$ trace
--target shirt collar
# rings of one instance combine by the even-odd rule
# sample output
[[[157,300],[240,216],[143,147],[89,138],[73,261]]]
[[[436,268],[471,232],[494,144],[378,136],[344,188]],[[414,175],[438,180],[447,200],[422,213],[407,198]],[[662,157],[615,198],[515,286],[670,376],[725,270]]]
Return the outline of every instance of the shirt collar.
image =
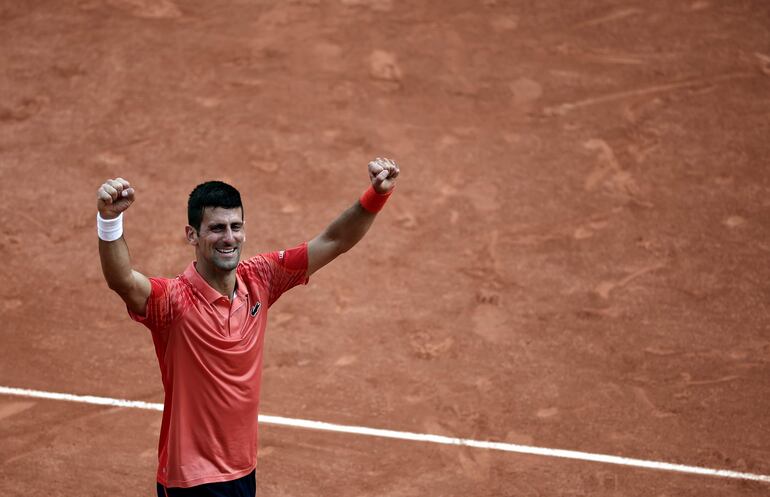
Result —
[[[192,261],[183,273],[184,276],[190,283],[203,297],[209,304],[212,304],[223,297],[218,291],[212,288],[209,284],[197,271],[195,267],[195,261]],[[244,296],[248,294],[247,288],[236,268],[236,295]]]

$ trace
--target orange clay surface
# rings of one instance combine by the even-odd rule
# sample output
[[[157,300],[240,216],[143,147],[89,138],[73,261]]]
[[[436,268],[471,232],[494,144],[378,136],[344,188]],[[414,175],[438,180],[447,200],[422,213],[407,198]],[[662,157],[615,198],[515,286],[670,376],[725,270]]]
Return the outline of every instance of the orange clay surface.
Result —
[[[366,163],[375,156],[395,157],[402,169],[398,189],[364,241],[274,306],[268,328],[262,404],[264,414],[609,454],[770,475],[770,169],[770,3],[762,1],[269,0],[117,0],[5,1],[0,6],[0,385],[159,402],[164,397],[149,332],[128,319],[120,300],[103,283],[96,249],[95,192],[104,179],[121,175],[135,185],[138,199],[126,216],[126,235],[136,268],[148,275],[175,276],[194,256],[184,237],[186,195],[196,184],[212,178],[234,183],[244,196],[248,238],[246,255],[290,246],[314,236],[367,187]],[[770,493],[769,484],[263,425],[261,429],[257,488],[261,496],[755,496]],[[0,494],[7,496],[152,496],[160,413],[0,395]]]

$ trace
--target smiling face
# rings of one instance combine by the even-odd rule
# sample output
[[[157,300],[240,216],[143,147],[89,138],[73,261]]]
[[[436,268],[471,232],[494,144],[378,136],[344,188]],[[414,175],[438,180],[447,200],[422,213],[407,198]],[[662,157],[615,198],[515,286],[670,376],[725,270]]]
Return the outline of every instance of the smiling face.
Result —
[[[192,226],[186,226],[186,232],[189,243],[195,247],[197,262],[199,269],[202,264],[206,270],[228,272],[233,270],[237,267],[245,237],[242,208],[236,208],[206,207],[203,212],[200,230],[196,231]]]

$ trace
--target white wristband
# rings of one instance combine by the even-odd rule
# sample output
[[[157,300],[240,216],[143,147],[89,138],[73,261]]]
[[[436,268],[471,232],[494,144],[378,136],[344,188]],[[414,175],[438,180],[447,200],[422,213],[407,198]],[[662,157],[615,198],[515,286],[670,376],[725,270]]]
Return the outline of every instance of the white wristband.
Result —
[[[123,213],[119,214],[119,216],[113,219],[103,219],[98,212],[97,215],[97,231],[99,239],[110,242],[117,240],[123,235]]]

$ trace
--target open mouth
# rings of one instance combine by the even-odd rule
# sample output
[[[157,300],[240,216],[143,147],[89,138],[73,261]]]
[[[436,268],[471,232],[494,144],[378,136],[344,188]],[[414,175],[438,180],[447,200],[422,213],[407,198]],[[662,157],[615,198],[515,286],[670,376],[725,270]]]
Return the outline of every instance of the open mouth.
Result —
[[[223,249],[216,248],[215,250],[221,254],[226,255],[232,255],[236,253],[237,250],[234,246],[233,248]]]

